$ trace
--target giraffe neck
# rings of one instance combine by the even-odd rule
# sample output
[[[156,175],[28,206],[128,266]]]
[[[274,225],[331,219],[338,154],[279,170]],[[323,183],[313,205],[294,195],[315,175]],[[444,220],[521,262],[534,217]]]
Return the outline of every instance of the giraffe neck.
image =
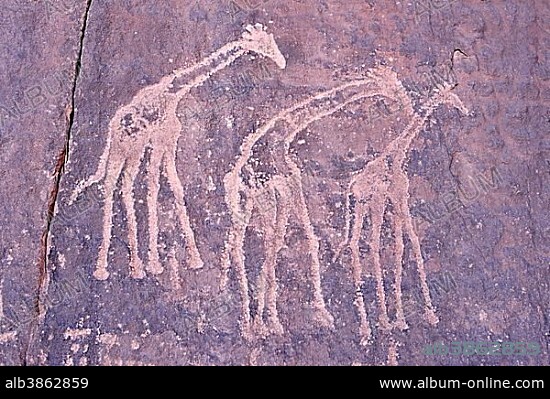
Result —
[[[214,67],[221,62],[230,54],[236,50],[242,48],[242,44],[240,40],[238,40],[226,44],[202,60],[196,63],[191,66],[174,70],[167,78],[171,81],[178,79],[195,75],[199,71]]]
[[[291,130],[289,134],[285,135],[285,146],[289,146],[296,134],[315,121],[334,112],[348,104],[350,100],[358,96],[372,81],[367,79],[359,79],[341,85],[308,98],[282,111],[244,139],[240,149],[240,154],[233,170],[237,172],[241,170],[252,155],[252,151],[255,144],[280,122],[288,122],[291,126]]]
[[[214,75],[229,66],[239,58],[248,52],[237,41],[236,44],[223,47],[228,47],[228,51],[220,52],[214,57],[207,57],[211,60],[207,63],[202,62],[200,67],[196,68],[191,72],[186,75],[187,81],[177,89],[177,90],[173,95],[173,100],[176,104],[193,89],[201,86]]]
[[[413,141],[416,137],[429,117],[431,112],[423,116],[416,113],[414,115],[402,134],[391,143],[388,148],[389,152],[396,154],[396,151],[398,155],[396,158],[400,159],[405,157]]]
[[[312,123],[318,120],[328,116],[344,108],[353,103],[377,96],[381,96],[398,102],[402,110],[407,114],[414,115],[414,111],[411,100],[401,82],[397,79],[397,75],[385,70],[377,72],[383,74],[385,78],[384,82],[367,78],[354,80],[326,92],[309,101],[309,105],[316,100],[323,98],[327,99],[326,102],[311,106],[293,110],[289,118],[296,127],[285,139],[286,146],[288,148],[298,133]]]
[[[411,120],[400,136],[391,143],[388,149],[391,153],[396,154],[395,160],[396,164],[402,166],[412,142],[418,135],[437,107],[445,101],[448,92],[446,91],[437,94],[428,100],[422,108],[426,111],[422,116],[416,112],[413,113]]]

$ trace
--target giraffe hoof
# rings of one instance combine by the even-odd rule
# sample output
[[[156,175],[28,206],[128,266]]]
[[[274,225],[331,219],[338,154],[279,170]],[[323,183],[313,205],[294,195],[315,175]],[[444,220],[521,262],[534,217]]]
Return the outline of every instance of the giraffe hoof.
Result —
[[[271,321],[270,323],[270,327],[269,329],[271,334],[280,336],[284,334],[284,329],[281,323],[277,320],[278,321]]]
[[[379,321],[379,328],[384,331],[391,331],[392,327],[392,326],[388,318],[380,318]]]
[[[158,275],[162,273],[163,273],[164,269],[162,265],[161,265],[157,262],[149,262],[146,267],[147,272],[148,272],[154,275]]]
[[[326,310],[324,309],[319,309],[321,310],[317,310],[315,318],[319,324],[323,327],[331,329],[334,329],[334,319],[332,315]]]
[[[241,328],[241,335],[246,342],[252,342],[254,339],[254,334],[250,325],[249,324],[247,325],[242,325]]]
[[[200,269],[204,267],[204,264],[200,257],[194,257],[190,259],[189,268],[189,269],[193,270]]]
[[[142,270],[133,270],[130,275],[134,279],[142,280],[141,279],[145,278],[146,275],[144,271]]]
[[[433,325],[437,325],[439,321],[439,319],[438,317],[433,310],[430,310],[426,311],[425,317],[430,324]]]
[[[145,278],[145,273],[143,272],[132,272],[131,275],[132,278],[138,280],[143,280],[141,279]]]
[[[107,270],[103,269],[96,269],[93,274],[94,277],[98,280],[99,280],[103,281],[108,279],[110,274]]]
[[[257,318],[253,323],[253,329],[254,333],[262,337],[266,337],[268,334],[268,330],[265,324],[261,318]]]
[[[362,346],[366,346],[371,344],[372,342],[372,332],[369,324],[360,326],[360,345]]]
[[[401,331],[404,331],[409,329],[409,327],[405,320],[399,320],[395,322],[394,327]]]
[[[369,335],[362,335],[360,339],[360,346],[368,346],[372,344],[372,338],[369,332]]]

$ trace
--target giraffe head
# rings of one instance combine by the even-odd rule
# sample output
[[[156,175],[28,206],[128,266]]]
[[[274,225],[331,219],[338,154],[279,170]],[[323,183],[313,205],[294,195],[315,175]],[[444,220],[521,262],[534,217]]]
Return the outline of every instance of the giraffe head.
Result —
[[[259,24],[245,26],[247,31],[243,32],[241,42],[244,49],[251,51],[269,58],[275,62],[279,68],[284,69],[286,66],[286,59],[280,51],[272,34],[268,34],[264,26]]]
[[[380,64],[366,71],[367,78],[371,81],[385,93],[389,97],[397,97],[398,93],[403,92],[405,90],[401,82],[398,78],[398,74],[393,70],[390,67]]]

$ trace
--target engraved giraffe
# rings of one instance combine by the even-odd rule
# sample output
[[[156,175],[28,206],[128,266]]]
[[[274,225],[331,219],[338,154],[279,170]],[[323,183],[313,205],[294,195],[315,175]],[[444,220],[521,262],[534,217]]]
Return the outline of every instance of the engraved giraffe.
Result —
[[[224,179],[226,199],[231,215],[231,227],[222,258],[221,288],[226,287],[230,265],[234,264],[242,301],[241,332],[246,339],[252,339],[255,331],[258,335],[281,334],[283,330],[277,312],[277,284],[275,272],[278,254],[283,247],[291,209],[305,230],[311,265],[311,276],[313,287],[313,306],[318,321],[325,327],[333,327],[333,317],[328,311],[322,294],[319,255],[319,242],[311,222],[303,191],[301,171],[291,157],[290,147],[297,134],[312,123],[330,115],[357,101],[376,96],[383,96],[396,99],[398,86],[386,77],[390,72],[387,68],[379,67],[370,71],[362,78],[351,81],[313,96],[283,111],[245,138],[234,166]],[[258,214],[263,228],[266,254],[257,283],[257,315],[252,319],[248,277],[245,268],[244,237],[255,210]],[[274,172],[269,174],[255,172],[251,164],[255,146],[262,138],[271,133],[274,149],[279,153]],[[264,321],[264,312],[267,312],[267,326]],[[263,202],[259,203],[255,200],[261,197]],[[270,202],[276,206],[265,206]]]
[[[176,169],[176,152],[182,126],[177,114],[178,104],[191,90],[204,84],[211,76],[229,66],[240,57],[251,52],[270,58],[283,70],[286,65],[286,60],[279,50],[272,34],[268,34],[261,24],[247,26],[240,39],[229,43],[194,65],[176,70],[164,77],[157,83],[140,90],[129,103],[119,108],[110,121],[106,146],[96,171],[92,176],[78,184],[69,200],[69,204],[75,201],[80,193],[88,187],[102,181],[105,195],[103,226],[103,236],[94,277],[102,281],[110,277],[107,269],[109,248],[111,243],[114,193],[118,179],[122,174],[122,201],[127,213],[127,218],[130,254],[130,273],[133,278],[142,279],[146,273],[138,253],[137,226],[134,205],[133,186],[146,150],[150,148],[151,158],[148,167],[147,196],[149,240],[148,262],[145,270],[153,274],[160,274],[164,270],[159,260],[158,247],[158,218],[157,214],[160,172],[161,168],[165,171],[171,191],[174,195],[179,224],[182,229],[189,255],[190,268],[200,268],[203,264],[198,250],[186,207],[184,189]],[[185,84],[179,85],[175,81],[185,77]]]
[[[421,107],[421,113],[415,112],[403,86],[394,73],[394,83],[400,87],[399,92],[410,120],[400,135],[389,144],[379,157],[368,164],[350,180],[345,210],[346,222],[346,239],[335,252],[334,260],[338,259],[342,250],[349,245],[351,252],[351,265],[355,288],[355,303],[360,321],[361,344],[365,345],[371,341],[371,328],[368,320],[362,292],[363,278],[363,269],[360,258],[359,241],[361,237],[364,219],[370,215],[371,224],[370,252],[372,259],[374,276],[376,283],[376,293],[379,310],[378,322],[382,330],[390,332],[393,328],[404,330],[408,328],[405,318],[402,301],[402,263],[404,259],[404,233],[409,237],[420,281],[422,295],[425,302],[425,316],[428,322],[433,325],[437,324],[438,320],[430,295],[419,238],[414,229],[409,208],[409,179],[405,170],[407,154],[413,141],[438,106],[445,103],[455,107],[465,114],[469,112],[458,97],[451,91],[456,85],[445,84],[437,90],[435,95]],[[389,200],[394,208],[394,217],[392,222],[395,236],[395,274],[394,289],[396,314],[394,322],[390,322],[387,305],[386,292],[384,285],[384,270],[381,264],[380,255],[381,229]],[[355,198],[355,208],[350,210],[351,198]],[[391,337],[393,352],[397,350]],[[351,222],[352,216],[354,220],[353,227]]]

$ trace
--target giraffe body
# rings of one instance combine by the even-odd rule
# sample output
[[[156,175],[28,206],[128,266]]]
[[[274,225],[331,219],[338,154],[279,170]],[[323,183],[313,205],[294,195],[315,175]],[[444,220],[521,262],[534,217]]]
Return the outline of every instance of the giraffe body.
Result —
[[[203,266],[186,206],[184,188],[176,170],[176,156],[178,140],[182,132],[183,126],[176,113],[179,102],[187,96],[191,90],[202,85],[216,73],[231,65],[236,59],[251,51],[272,59],[281,68],[286,67],[286,60],[279,50],[272,34],[267,34],[263,25],[247,26],[240,40],[229,43],[199,62],[189,67],[176,70],[163,78],[157,83],[141,89],[129,103],[119,108],[110,121],[106,146],[94,175],[78,184],[71,196],[69,202],[75,201],[80,193],[89,186],[102,182],[105,195],[103,226],[103,238],[94,275],[99,281],[109,278],[108,258],[112,232],[113,200],[118,179],[122,174],[122,200],[127,213],[128,235],[130,254],[130,275],[137,279],[145,278],[146,271],[158,275],[163,271],[158,252],[158,217],[157,213],[160,173],[162,168],[166,176],[171,190],[174,195],[178,221],[184,236],[189,257],[188,262],[190,268],[195,269]],[[138,174],[146,149],[152,151],[148,167],[147,194],[149,238],[148,264],[145,268],[138,254],[137,223],[135,214],[133,185]],[[181,86],[175,87],[181,78],[187,79]]]

